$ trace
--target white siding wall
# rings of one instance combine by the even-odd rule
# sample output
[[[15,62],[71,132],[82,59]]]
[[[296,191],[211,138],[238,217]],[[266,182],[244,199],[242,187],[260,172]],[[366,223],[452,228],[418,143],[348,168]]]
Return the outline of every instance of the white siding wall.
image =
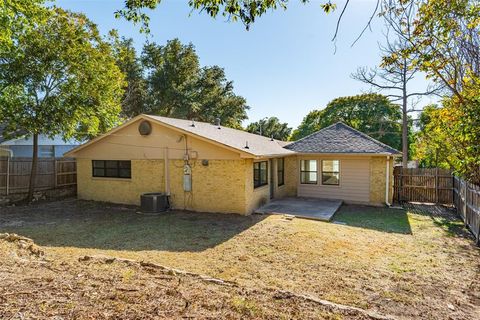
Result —
[[[345,158],[328,156],[330,157],[298,157],[299,161],[302,159],[313,159],[317,160],[318,174],[318,181],[316,185],[298,184],[298,196],[303,197],[314,197],[321,198],[340,199],[349,202],[369,203],[370,199],[370,157]],[[322,185],[321,180],[321,168],[322,170],[321,160],[340,160],[340,185]]]

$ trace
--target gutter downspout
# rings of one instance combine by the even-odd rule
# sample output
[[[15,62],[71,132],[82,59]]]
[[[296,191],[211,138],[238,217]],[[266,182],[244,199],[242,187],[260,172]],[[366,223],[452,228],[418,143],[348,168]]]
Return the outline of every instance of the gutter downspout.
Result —
[[[389,202],[389,196],[390,172],[390,156],[387,156],[386,167],[386,183],[385,198],[385,202],[388,207],[392,206],[391,205]]]

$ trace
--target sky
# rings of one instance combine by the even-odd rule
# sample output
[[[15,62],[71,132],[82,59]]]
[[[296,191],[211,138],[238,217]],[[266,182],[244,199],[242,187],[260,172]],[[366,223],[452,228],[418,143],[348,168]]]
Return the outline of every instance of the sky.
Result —
[[[228,22],[225,17],[220,16],[214,19],[206,14],[191,10],[187,0],[165,0],[153,11],[149,11],[151,35],[147,36],[139,32],[139,27],[130,22],[114,18],[114,11],[123,8],[123,0],[56,0],[56,5],[73,11],[85,13],[105,35],[112,29],[117,29],[121,36],[133,38],[136,48],[140,51],[146,39],[163,45],[169,39],[178,38],[184,43],[193,43],[200,58],[201,65],[217,65],[225,69],[227,79],[234,81],[234,93],[245,97],[250,108],[246,124],[266,117],[275,116],[292,127],[297,127],[308,112],[325,107],[327,103],[337,97],[360,94],[371,90],[368,86],[351,78],[351,73],[361,66],[375,67],[381,61],[377,43],[385,40],[382,31],[383,24],[380,18],[374,19],[372,26],[352,48],[352,43],[366,24],[375,7],[375,0],[352,0],[341,22],[337,43],[331,41],[340,10],[327,15],[320,9],[321,0],[312,0],[306,4],[301,4],[299,0],[290,0],[287,11],[279,10],[269,12],[257,20],[247,31],[241,22]],[[412,84],[412,90],[425,88],[425,79],[419,79]],[[337,1],[338,7],[342,7],[343,1]]]

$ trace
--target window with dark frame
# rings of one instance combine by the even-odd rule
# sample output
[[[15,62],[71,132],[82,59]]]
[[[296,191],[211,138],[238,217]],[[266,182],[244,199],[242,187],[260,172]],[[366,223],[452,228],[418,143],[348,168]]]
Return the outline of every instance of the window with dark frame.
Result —
[[[266,185],[268,185],[268,163],[267,161],[264,161],[260,162],[254,162],[253,166],[254,182],[254,188],[257,188]]]
[[[340,175],[340,171],[339,160],[322,160],[322,185],[339,185]]]
[[[130,179],[131,177],[131,161],[107,160],[92,160],[92,176],[95,177],[121,178]]]
[[[278,159],[277,160],[277,182],[278,186],[280,186],[284,185],[284,158],[280,158]]]
[[[300,183],[303,184],[317,184],[318,179],[317,174],[317,160],[301,160],[300,169]]]

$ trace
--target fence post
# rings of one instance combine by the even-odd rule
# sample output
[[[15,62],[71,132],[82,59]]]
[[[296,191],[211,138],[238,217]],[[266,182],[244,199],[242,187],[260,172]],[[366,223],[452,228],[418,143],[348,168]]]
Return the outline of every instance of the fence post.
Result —
[[[480,226],[479,224],[478,233],[477,231],[477,236],[476,245],[479,246],[480,246]]]
[[[404,189],[403,184],[403,173],[404,167],[402,166],[400,170],[399,182],[399,186],[398,195],[399,203],[403,203],[403,193]]]
[[[8,197],[9,193],[9,182],[10,178],[9,180],[10,164],[10,157],[7,157],[6,175],[6,194]]]
[[[458,189],[457,191],[458,185],[458,183],[456,181],[456,177],[451,172],[452,178],[452,197],[453,205],[455,206],[457,213],[458,211],[458,210],[456,202],[456,197],[458,197]],[[456,186],[457,184],[457,187]]]
[[[438,174],[439,176],[438,167],[436,167],[435,174],[435,182],[434,180],[435,186],[434,184],[435,190],[435,204],[438,204],[439,200],[439,194],[438,190],[439,186],[438,180],[439,180]]]
[[[53,172],[54,180],[54,189],[57,189],[57,180],[58,178],[57,173],[58,175],[57,168],[58,170],[57,165],[57,160],[54,156],[54,164],[53,162],[54,168]]]
[[[468,194],[468,183],[462,179],[463,184],[464,188],[463,206],[464,223],[466,227],[468,226],[467,217],[467,208],[468,198],[467,200]]]

